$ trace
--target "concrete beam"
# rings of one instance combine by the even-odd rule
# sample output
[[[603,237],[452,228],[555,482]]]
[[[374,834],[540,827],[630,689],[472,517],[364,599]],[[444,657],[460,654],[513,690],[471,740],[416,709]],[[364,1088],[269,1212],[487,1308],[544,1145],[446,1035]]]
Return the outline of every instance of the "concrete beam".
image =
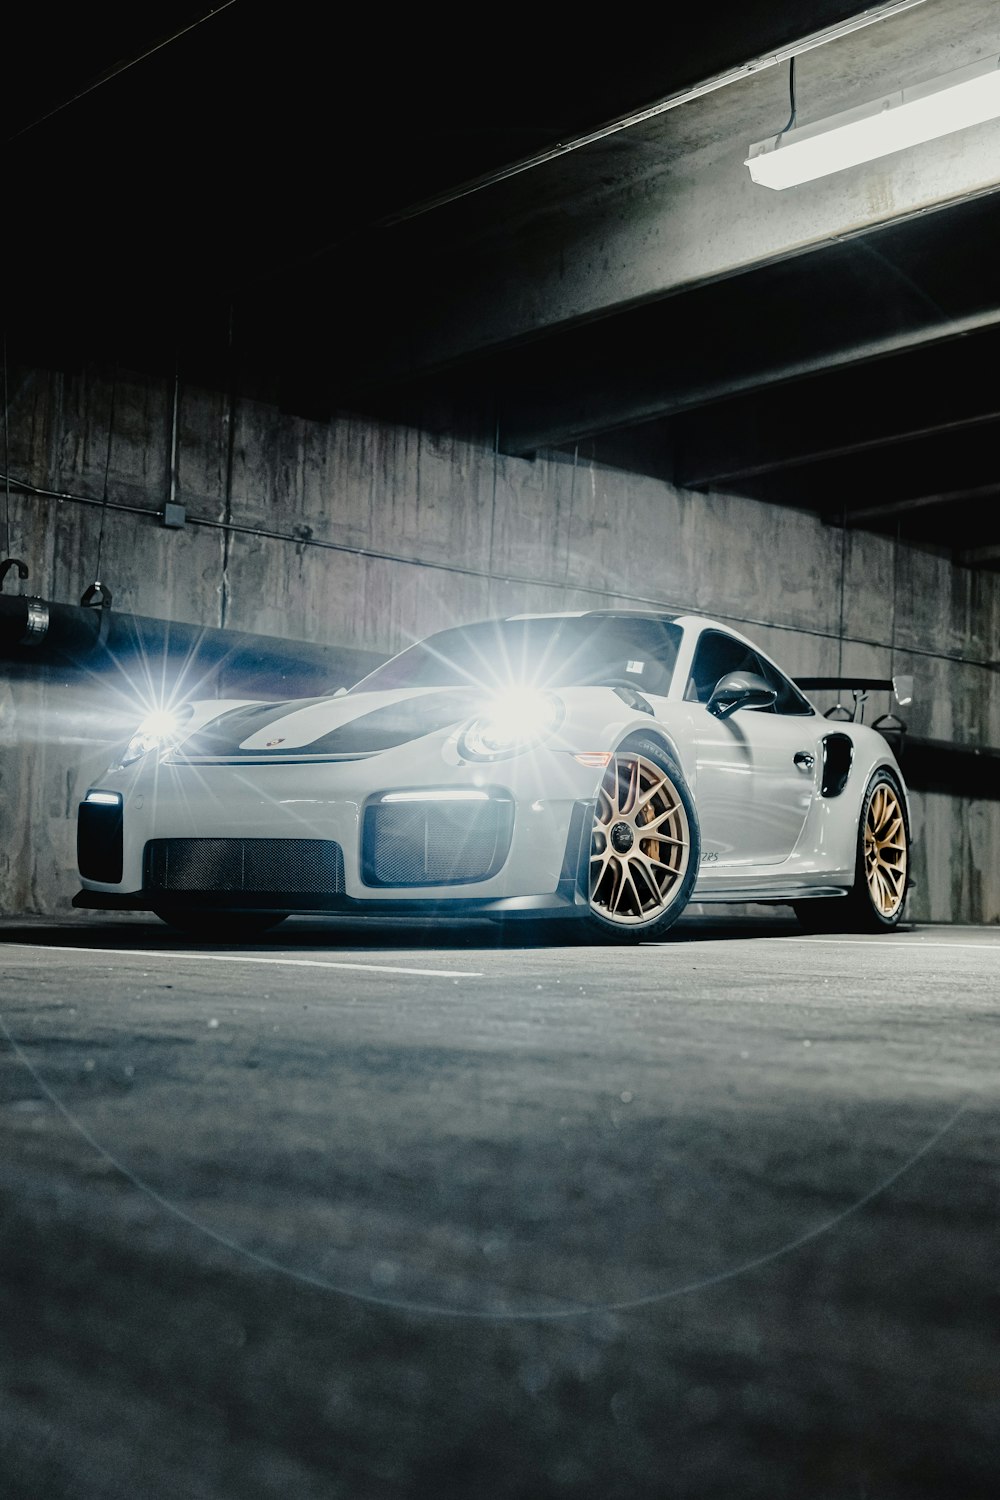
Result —
[[[947,511],[937,496],[964,495],[996,482],[1000,419],[982,420],[958,433],[922,432],[917,436],[790,467],[783,467],[733,483],[739,494],[780,504],[803,506],[822,515],[841,516],[847,511],[859,512],[896,504],[907,505],[898,515],[921,511]],[[976,513],[978,540],[991,541],[993,535],[983,536],[978,520],[982,507]],[[943,541],[951,546],[951,527],[944,526]],[[927,501],[923,506],[913,506],[913,501]]]
[[[790,258],[994,190],[1000,182],[1000,121],[993,121],[781,194],[753,185],[742,159],[752,137],[729,139],[673,161],[668,170],[640,180],[602,200],[554,211],[521,226],[501,223],[501,233],[438,256],[431,271],[418,255],[408,266],[397,260],[395,283],[384,288],[377,337],[370,323],[353,356],[357,387],[402,381],[532,338]]]
[[[1000,484],[990,484],[944,492],[930,493],[876,506],[849,508],[841,515],[830,514],[827,518],[827,523],[834,526],[865,526],[873,521],[903,516],[917,511],[958,501],[972,502],[1000,496]]]
[[[743,398],[690,413],[674,428],[676,481],[685,487],[722,486],[728,481],[906,440],[925,434],[953,431],[1000,419],[1000,390],[995,382],[983,380],[982,370],[998,367],[1000,340],[995,333],[970,340],[958,339],[915,350],[904,358],[888,358],[781,388],[780,395],[771,388]]]
[[[898,322],[899,312],[883,294],[878,305],[861,308],[851,283],[818,267],[815,275],[797,277],[796,295],[772,288],[771,301],[776,317],[782,308],[789,322],[766,341],[759,336],[760,317],[744,339],[723,344],[718,337],[718,321],[699,347],[693,342],[698,319],[695,307],[677,321],[679,340],[666,336],[658,369],[646,351],[629,357],[627,328],[617,339],[605,340],[604,379],[599,371],[567,359],[558,378],[548,375],[541,360],[525,360],[508,382],[500,413],[499,447],[515,457],[576,443],[622,428],[634,428],[756,392],[770,395],[796,381],[840,371],[853,377],[862,366],[976,334],[1000,328],[1000,286],[996,304],[957,318],[918,317],[905,330],[881,331]],[[819,331],[795,315],[807,300],[816,308],[816,297],[833,313],[829,327]],[[871,335],[860,343],[854,335],[860,322]],[[732,298],[730,325],[739,318],[739,302]],[[753,292],[747,287],[742,301],[752,300]],[[838,298],[844,316],[836,317]],[[683,346],[683,358],[671,351]],[[680,311],[682,298],[670,305]],[[614,381],[605,377],[613,369]]]
[[[960,565],[972,568],[979,567],[1000,567],[1000,543],[994,544],[958,552],[955,559]]]
[[[961,489],[938,490],[927,495],[913,495],[906,499],[895,499],[883,505],[856,505],[838,513],[832,511],[823,518],[828,526],[866,526],[875,520],[889,520],[911,514],[916,510],[928,510],[935,505],[947,505],[955,501],[977,501],[981,499],[991,499],[1000,494],[1000,484],[977,484]]]

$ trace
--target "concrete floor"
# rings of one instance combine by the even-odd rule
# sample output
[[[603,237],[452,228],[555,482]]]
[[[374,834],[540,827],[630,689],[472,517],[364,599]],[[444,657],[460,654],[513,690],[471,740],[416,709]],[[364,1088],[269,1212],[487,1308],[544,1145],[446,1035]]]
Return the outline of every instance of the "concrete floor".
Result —
[[[0,1049],[0,1489],[6,1500],[311,1497],[659,1500],[993,1500],[1000,1491],[1000,1298],[998,1292],[1000,930],[921,926],[874,939],[801,937],[794,922],[764,914],[759,921],[687,919],[667,943],[624,950],[555,945],[492,927],[401,931],[295,920],[253,949],[197,946],[139,918],[1,924]]]

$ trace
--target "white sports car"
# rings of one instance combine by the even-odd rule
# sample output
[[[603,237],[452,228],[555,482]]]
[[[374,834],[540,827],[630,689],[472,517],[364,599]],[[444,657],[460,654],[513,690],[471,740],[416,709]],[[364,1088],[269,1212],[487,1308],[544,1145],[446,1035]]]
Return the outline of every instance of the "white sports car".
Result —
[[[744,636],[713,620],[684,615],[599,610],[587,613],[512,617],[448,629],[412,645],[345,692],[293,701],[198,701],[145,719],[120,757],[80,804],[78,822],[79,908],[149,910],[184,930],[253,932],[302,912],[490,917],[574,917],[592,937],[629,941],[663,934],[691,901],[791,903],[806,927],[878,931],[898,925],[908,884],[909,822],[905,782],[887,739],[871,726],[824,718],[790,678]]]

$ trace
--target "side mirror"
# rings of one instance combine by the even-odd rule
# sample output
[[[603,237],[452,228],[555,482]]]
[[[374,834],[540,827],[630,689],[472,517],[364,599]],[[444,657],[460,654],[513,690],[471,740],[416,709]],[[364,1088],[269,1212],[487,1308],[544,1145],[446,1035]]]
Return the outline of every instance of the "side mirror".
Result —
[[[719,719],[726,718],[740,708],[767,708],[774,704],[778,692],[758,675],[747,672],[735,672],[722,677],[716,685],[706,706],[709,712]]]

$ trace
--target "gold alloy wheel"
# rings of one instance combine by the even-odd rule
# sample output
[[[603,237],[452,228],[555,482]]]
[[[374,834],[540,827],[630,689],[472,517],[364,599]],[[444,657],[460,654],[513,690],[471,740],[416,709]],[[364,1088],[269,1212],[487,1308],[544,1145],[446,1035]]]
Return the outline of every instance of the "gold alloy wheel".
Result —
[[[877,785],[868,806],[864,831],[864,848],[865,870],[870,897],[877,912],[885,919],[893,918],[901,906],[905,895],[907,871],[907,839],[904,814],[898,795],[892,785],[884,781]]]
[[[599,791],[590,859],[590,903],[593,910],[612,922],[626,925],[649,921],[664,913],[670,906],[687,870],[690,846],[690,831],[686,813],[671,776],[659,765],[634,751],[613,756]]]

